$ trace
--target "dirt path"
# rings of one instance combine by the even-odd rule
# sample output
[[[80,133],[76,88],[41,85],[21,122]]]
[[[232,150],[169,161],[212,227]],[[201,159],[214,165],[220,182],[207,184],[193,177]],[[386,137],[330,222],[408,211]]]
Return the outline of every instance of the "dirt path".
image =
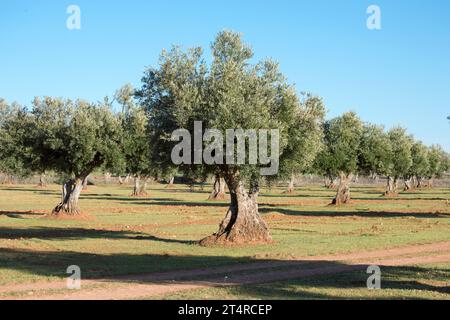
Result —
[[[450,242],[441,242],[432,244],[407,246],[390,249],[334,255],[307,257],[290,261],[265,261],[204,269],[185,270],[168,272],[116,277],[107,279],[87,280],[82,281],[82,290],[67,291],[65,281],[45,282],[31,284],[0,286],[0,299],[48,299],[52,300],[75,299],[135,299],[144,297],[157,296],[187,290],[212,287],[272,282],[318,275],[332,274],[357,270],[366,271],[368,265],[389,266],[398,266],[450,262]]]

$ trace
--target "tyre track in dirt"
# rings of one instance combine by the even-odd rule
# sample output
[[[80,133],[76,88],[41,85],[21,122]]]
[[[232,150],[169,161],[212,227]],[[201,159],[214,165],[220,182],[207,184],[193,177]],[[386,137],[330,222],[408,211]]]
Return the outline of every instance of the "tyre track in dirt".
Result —
[[[369,265],[388,266],[396,266],[450,262],[450,242],[441,242],[423,245],[412,245],[382,250],[333,255],[312,256],[289,261],[265,261],[202,269],[171,271],[167,272],[114,277],[108,278],[82,281],[83,289],[76,291],[66,291],[66,281],[43,282],[31,284],[0,286],[0,299],[49,299],[53,300],[74,299],[129,299],[162,295],[180,291],[202,288],[236,285],[263,283],[286,280],[316,275],[323,275],[360,270],[365,271]],[[46,293],[45,290],[63,290],[63,293]],[[209,280],[191,280],[198,277],[205,277]],[[33,295],[22,296],[28,293],[32,291]],[[100,286],[100,288],[89,288],[93,286]],[[270,269],[282,268],[276,271]],[[408,255],[421,255],[411,257]],[[243,272],[249,272],[246,274],[239,274]]]

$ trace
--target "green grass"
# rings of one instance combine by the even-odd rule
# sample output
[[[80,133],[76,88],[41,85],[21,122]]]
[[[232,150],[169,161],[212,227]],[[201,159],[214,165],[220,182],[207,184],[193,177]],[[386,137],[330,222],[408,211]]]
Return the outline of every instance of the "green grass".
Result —
[[[292,259],[298,257],[386,248],[408,244],[427,243],[450,240],[450,207],[444,200],[450,198],[450,189],[424,190],[402,194],[396,199],[381,198],[382,189],[373,187],[356,187],[352,189],[353,203],[339,208],[328,206],[334,192],[318,186],[299,187],[293,195],[283,194],[284,189],[263,190],[260,200],[260,212],[268,223],[274,240],[274,244],[237,248],[206,248],[198,246],[195,241],[215,232],[227,209],[227,202],[208,203],[209,186],[202,191],[189,192],[188,188],[181,186],[169,190],[162,185],[152,185],[148,198],[130,198],[131,186],[102,186],[90,186],[88,191],[82,194],[80,204],[82,211],[91,215],[92,219],[69,220],[44,218],[41,214],[50,212],[59,200],[59,186],[51,186],[46,189],[39,189],[32,186],[0,186],[0,285],[66,277],[66,268],[70,265],[80,265],[83,278],[204,267],[248,262],[260,259]],[[286,290],[295,297],[314,297],[327,296],[346,297],[347,290],[322,286],[309,279],[309,283],[290,281]],[[258,293],[251,295],[243,288],[228,288],[227,294],[245,297],[263,297],[265,293],[270,294],[269,286],[253,286]],[[359,297],[357,292],[351,297]]]

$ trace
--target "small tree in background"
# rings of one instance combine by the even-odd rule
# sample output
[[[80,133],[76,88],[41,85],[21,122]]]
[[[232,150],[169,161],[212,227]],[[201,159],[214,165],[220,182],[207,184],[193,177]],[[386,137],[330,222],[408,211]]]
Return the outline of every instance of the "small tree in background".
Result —
[[[131,174],[134,178],[134,186],[132,196],[138,197],[147,195],[146,187],[148,179],[154,172],[149,160],[150,156],[150,150],[148,124],[148,114],[146,110],[133,102],[135,91],[130,85],[125,85],[116,92],[115,98],[121,106],[122,111],[121,116],[124,136],[123,141],[124,158],[125,162],[124,171],[127,175]]]
[[[152,174],[151,165],[149,161],[150,151],[150,145],[148,141],[148,132],[147,128],[148,124],[148,116],[146,111],[136,107],[134,107],[129,109],[128,113],[124,117],[123,123],[124,133],[124,153],[126,165],[126,172],[133,175],[135,180],[132,196],[143,196],[147,194],[146,189],[146,185],[148,180]]]
[[[363,174],[370,176],[386,175],[389,171],[390,167],[390,160],[392,156],[392,149],[389,137],[385,132],[383,126],[368,124],[364,125],[361,141],[359,160],[359,171]]]
[[[445,153],[440,145],[434,145],[429,148],[428,156],[428,160],[429,164],[427,175],[428,181],[428,187],[433,188],[434,178],[440,178],[448,169],[448,162],[446,153]]]
[[[333,200],[332,204],[340,205],[349,203],[350,199],[350,184],[354,174],[358,172],[359,153],[363,129],[363,124],[354,112],[349,112],[331,120],[325,126],[325,135],[326,153],[330,162],[328,165],[331,169],[330,171],[339,175],[339,184],[336,196]]]
[[[78,200],[83,186],[83,182],[97,167],[114,168],[121,164],[122,154],[122,131],[118,117],[114,115],[108,106],[91,104],[80,100],[74,101],[46,97],[43,99],[35,99],[25,127],[27,134],[24,140],[23,144],[40,162],[45,169],[52,170],[68,178],[62,188],[61,202],[53,210],[54,214],[64,213],[74,215],[79,213]]]
[[[299,123],[289,128],[288,138],[290,139],[283,154],[284,161],[281,165],[280,177],[288,177],[290,180],[287,192],[291,194],[294,190],[294,185],[295,177],[308,171],[311,171],[316,157],[323,148],[323,129],[324,117],[326,112],[323,100],[319,97],[309,94],[303,94],[300,102],[301,106],[295,110],[299,114],[294,115],[296,119],[299,119]]]
[[[412,158],[411,154],[412,142],[412,138],[407,134],[406,129],[399,127],[391,129],[388,133],[392,150],[391,157],[388,168],[389,168],[387,175],[387,184],[385,194],[387,196],[392,196],[397,194],[398,182],[399,178],[403,177],[407,175],[412,165]]]

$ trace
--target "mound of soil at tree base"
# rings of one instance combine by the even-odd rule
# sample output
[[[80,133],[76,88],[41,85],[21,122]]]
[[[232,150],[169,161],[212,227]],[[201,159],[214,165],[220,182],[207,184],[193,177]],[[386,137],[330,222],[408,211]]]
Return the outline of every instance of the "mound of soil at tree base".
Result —
[[[397,193],[389,193],[385,192],[383,195],[384,197],[395,198],[399,196],[399,194]]]
[[[221,201],[230,200],[230,196],[228,195],[218,195],[220,196],[210,197],[206,200],[211,201]]]
[[[80,212],[79,214],[73,215],[62,213],[55,214],[53,213],[48,213],[42,217],[45,218],[59,220],[66,220],[85,221],[91,221],[95,220],[95,217],[89,214],[84,212]]]
[[[353,200],[351,200],[345,203],[339,204],[336,203],[336,199],[333,199],[331,203],[328,204],[328,206],[333,206],[337,207],[342,206],[346,206],[351,205],[355,203]]]

